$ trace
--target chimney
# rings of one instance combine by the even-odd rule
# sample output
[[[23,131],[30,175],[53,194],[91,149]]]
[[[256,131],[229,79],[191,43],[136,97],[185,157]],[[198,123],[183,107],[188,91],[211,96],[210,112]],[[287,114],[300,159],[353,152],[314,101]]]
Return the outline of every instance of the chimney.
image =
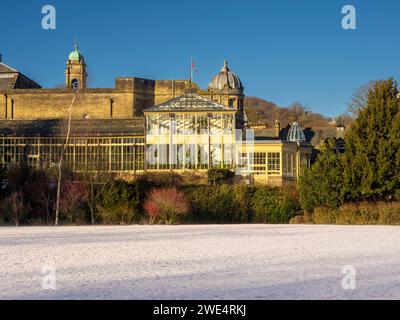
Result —
[[[275,122],[275,138],[277,138],[277,140],[280,136],[281,127],[280,123],[278,119],[276,119]]]

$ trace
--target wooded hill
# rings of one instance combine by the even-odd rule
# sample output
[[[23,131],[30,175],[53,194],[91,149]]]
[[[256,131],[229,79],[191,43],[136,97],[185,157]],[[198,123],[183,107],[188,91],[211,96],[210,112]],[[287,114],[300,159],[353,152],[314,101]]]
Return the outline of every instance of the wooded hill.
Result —
[[[278,106],[272,102],[256,97],[245,97],[244,104],[245,111],[249,121],[252,126],[263,125],[267,126],[269,128],[274,128],[275,120],[278,119],[283,127],[296,121],[300,123],[304,127],[332,127],[335,125],[331,123],[332,119],[324,116],[318,113],[314,113],[308,108],[300,103],[293,103],[290,107],[284,108]]]

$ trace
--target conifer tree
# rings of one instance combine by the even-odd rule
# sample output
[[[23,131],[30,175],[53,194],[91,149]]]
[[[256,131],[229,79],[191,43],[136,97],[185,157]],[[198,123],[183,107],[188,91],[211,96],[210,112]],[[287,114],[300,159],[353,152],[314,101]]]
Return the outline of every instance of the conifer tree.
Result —
[[[318,156],[316,163],[312,166],[310,170],[306,170],[301,176],[299,182],[299,190],[300,202],[303,209],[310,212],[317,206],[323,206],[331,208],[335,208],[339,206],[343,203],[344,193],[343,195],[345,189],[343,185],[344,180],[343,175],[344,156],[336,151],[336,142],[332,139],[326,142],[326,144]]]
[[[346,161],[344,173],[345,190],[347,200],[353,201],[368,200],[391,200],[395,196],[396,190],[399,187],[400,137],[398,85],[394,79],[388,79],[388,80],[376,82],[373,87],[369,92],[366,107],[361,110],[358,117],[347,134],[346,137]]]

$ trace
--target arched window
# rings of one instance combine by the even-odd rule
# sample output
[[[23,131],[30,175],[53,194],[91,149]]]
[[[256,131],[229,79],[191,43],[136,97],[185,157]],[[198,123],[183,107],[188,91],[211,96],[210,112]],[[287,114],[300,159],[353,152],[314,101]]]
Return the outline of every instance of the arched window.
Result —
[[[71,83],[73,89],[78,89],[79,87],[79,81],[77,79],[73,79]]]

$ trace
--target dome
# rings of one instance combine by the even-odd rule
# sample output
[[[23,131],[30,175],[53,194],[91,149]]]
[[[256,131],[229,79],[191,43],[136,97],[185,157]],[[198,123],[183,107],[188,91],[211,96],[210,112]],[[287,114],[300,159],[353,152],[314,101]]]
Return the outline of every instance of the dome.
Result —
[[[83,55],[79,52],[78,47],[78,45],[75,45],[75,49],[74,51],[70,53],[69,58],[70,61],[76,61],[80,62],[80,61],[84,60],[84,59]]]
[[[219,73],[212,79],[209,85],[209,89],[211,90],[215,89],[221,91],[226,88],[230,89],[234,89],[242,91],[243,87],[242,83],[240,79],[237,75],[232,72],[228,66],[228,62],[226,60],[223,67]]]
[[[301,127],[299,123],[295,122],[291,125],[291,126],[288,132],[287,139],[288,141],[297,142],[306,142],[306,140],[303,128]]]

